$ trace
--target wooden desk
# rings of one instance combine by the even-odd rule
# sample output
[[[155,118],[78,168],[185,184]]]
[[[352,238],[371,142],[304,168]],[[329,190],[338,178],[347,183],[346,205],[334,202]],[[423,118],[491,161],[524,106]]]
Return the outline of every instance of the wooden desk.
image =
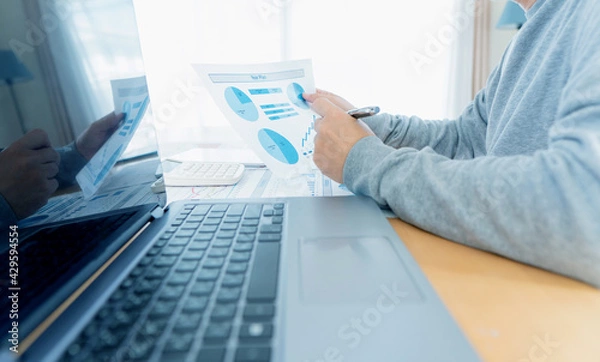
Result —
[[[390,219],[391,224],[402,239],[451,313],[483,360],[487,361],[542,362],[566,361],[571,362],[600,361],[600,290],[573,280],[492,254],[451,242],[423,231],[396,219]]]

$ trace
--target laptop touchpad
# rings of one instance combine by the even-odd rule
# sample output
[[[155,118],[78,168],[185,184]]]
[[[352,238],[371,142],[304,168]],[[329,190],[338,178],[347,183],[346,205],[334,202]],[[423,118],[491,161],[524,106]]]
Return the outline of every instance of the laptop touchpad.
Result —
[[[341,238],[327,238],[301,239],[299,243],[300,271],[300,292],[303,302],[308,303],[327,304],[331,303],[340,304],[372,304],[382,295],[387,295],[397,303],[422,301],[422,297],[408,272],[388,239],[381,237],[345,237]]]

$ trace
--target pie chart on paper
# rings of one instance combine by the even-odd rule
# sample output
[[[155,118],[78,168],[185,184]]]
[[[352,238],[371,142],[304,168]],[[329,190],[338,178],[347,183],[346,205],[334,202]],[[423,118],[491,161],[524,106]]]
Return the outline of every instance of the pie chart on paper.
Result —
[[[297,83],[294,82],[287,87],[287,95],[292,104],[293,104],[299,108],[304,109],[309,109],[310,107],[304,99],[302,95],[304,91],[303,87]]]
[[[256,107],[248,95],[241,90],[235,87],[231,87],[226,88],[224,93],[226,101],[231,109],[239,116],[244,119],[251,122],[257,121],[259,117],[258,111]]]
[[[258,131],[258,138],[261,145],[269,155],[281,162],[287,164],[296,164],[299,159],[298,153],[292,144],[282,135],[272,130],[265,128]]]

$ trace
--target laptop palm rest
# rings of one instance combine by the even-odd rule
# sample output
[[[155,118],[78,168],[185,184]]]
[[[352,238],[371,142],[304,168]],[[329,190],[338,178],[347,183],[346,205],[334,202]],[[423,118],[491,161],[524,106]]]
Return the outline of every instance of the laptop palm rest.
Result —
[[[394,289],[392,292],[399,297],[399,302],[422,302],[422,298],[406,269],[387,238],[376,235],[376,237],[343,237],[302,239],[299,243],[299,258],[300,274],[299,292],[301,301],[305,304],[372,304],[373,298],[381,294],[383,289]]]

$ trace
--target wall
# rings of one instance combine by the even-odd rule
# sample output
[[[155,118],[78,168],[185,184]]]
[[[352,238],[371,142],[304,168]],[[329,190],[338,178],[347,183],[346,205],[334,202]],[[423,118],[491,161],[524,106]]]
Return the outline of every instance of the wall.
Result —
[[[34,78],[30,81],[14,85],[14,89],[27,129],[41,128],[48,132],[50,140],[54,146],[60,146],[59,142],[60,138],[53,128],[47,126],[55,124],[46,91],[37,57],[34,50],[33,52],[24,52],[21,59],[32,74]],[[9,41],[13,38],[25,43],[27,28],[25,24],[25,14],[20,0],[2,0],[0,4],[0,49],[10,49]],[[5,147],[21,136],[21,132],[14,106],[6,85],[0,85],[0,147]]]

